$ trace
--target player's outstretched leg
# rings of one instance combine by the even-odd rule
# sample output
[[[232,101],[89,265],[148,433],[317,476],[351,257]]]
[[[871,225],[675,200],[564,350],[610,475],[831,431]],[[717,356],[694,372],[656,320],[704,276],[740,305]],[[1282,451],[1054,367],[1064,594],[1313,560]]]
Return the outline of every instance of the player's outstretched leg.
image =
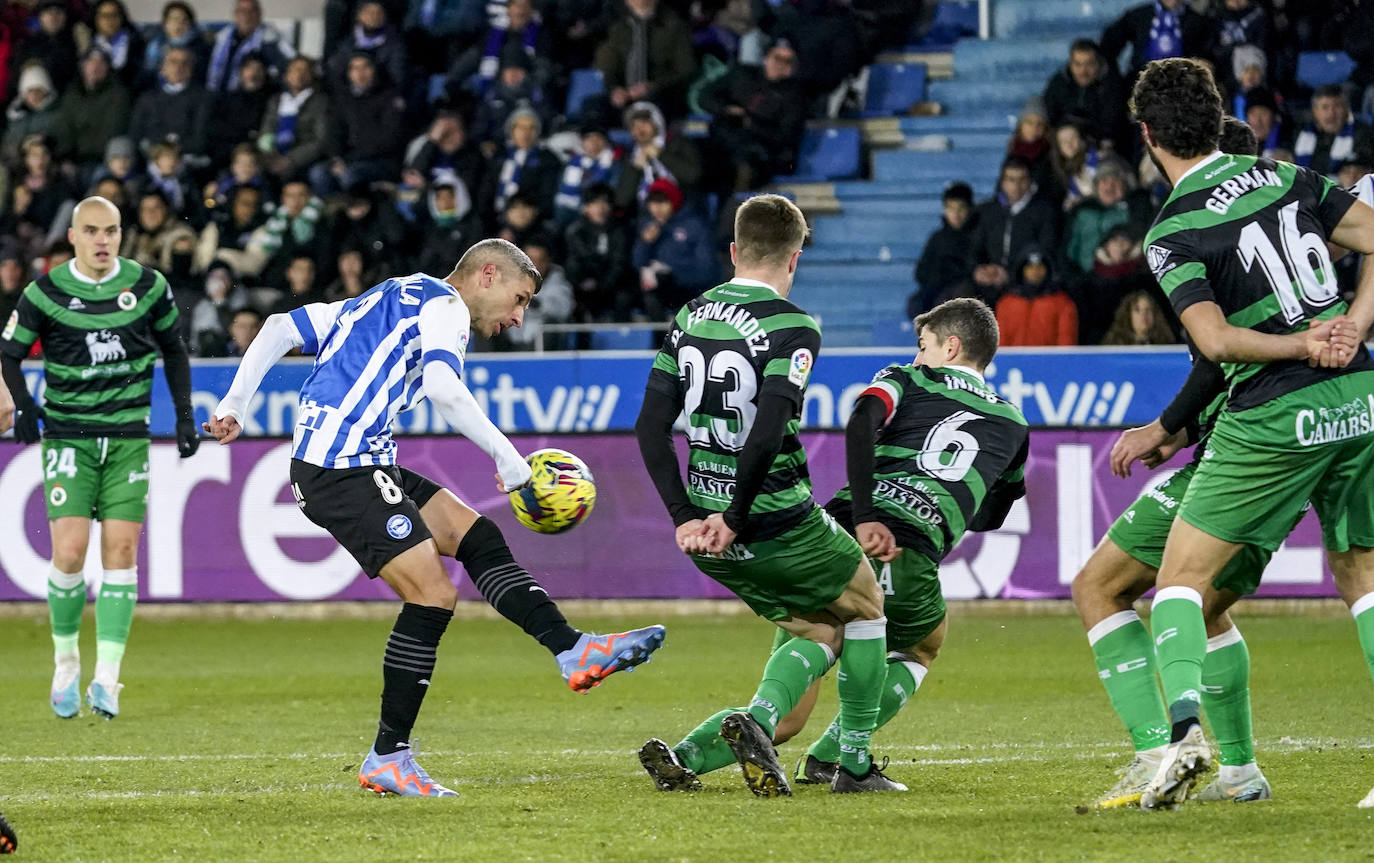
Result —
[[[359,771],[360,786],[379,795],[392,794],[415,797],[443,797],[458,796],[456,792],[434,781],[415,760],[413,751],[407,744],[406,747],[387,755],[379,755],[375,748],[369,753]]]
[[[80,689],[80,661],[78,645],[80,623],[86,601],[87,589],[82,572],[66,573],[52,565],[48,580],[48,602],[54,653],[54,671],[50,693],[50,706],[59,718],[73,718],[79,711],[81,702]]]
[[[96,602],[97,660],[94,678],[87,690],[87,701],[94,713],[109,720],[119,714],[118,698],[123,686],[117,681],[137,602],[137,576],[135,567],[122,569],[105,569]]]
[[[641,748],[638,753],[640,762],[660,791],[691,791],[700,790],[702,786],[695,772],[684,765],[675,751],[667,746],[662,740],[651,738]]]
[[[478,592],[497,611],[553,653],[561,674],[574,691],[586,692],[615,672],[629,670],[647,661],[662,643],[667,630],[657,625],[626,632],[606,634],[583,633],[570,625],[554,600],[515,559],[499,527],[491,519],[477,515],[449,493],[438,493],[421,511],[444,552],[445,534],[458,532],[452,525],[465,523],[475,516],[458,541],[453,556],[464,566]],[[448,531],[434,529],[440,523],[450,526]]]
[[[1247,646],[1238,628],[1233,626],[1208,640],[1202,672],[1202,705],[1218,744],[1220,768],[1218,777],[1192,797],[1199,801],[1251,802],[1273,798],[1270,785],[1256,764],[1254,754],[1249,682],[1250,659]]]

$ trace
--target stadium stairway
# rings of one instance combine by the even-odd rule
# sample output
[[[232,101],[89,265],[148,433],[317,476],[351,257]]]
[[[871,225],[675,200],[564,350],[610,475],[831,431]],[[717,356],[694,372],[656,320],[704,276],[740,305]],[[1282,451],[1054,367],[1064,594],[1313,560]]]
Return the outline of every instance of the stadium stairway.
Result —
[[[906,298],[914,288],[913,270],[926,238],[941,225],[941,191],[956,179],[969,183],[980,201],[994,194],[997,175],[1017,115],[1030,97],[1040,93],[1050,75],[1065,62],[1071,40],[1082,36],[1097,37],[1105,26],[1138,0],[991,0],[993,39],[959,38],[937,48],[948,53],[930,53],[930,45],[912,45],[897,54],[879,58],[875,65],[927,63],[924,101],[941,105],[935,116],[892,116],[891,108],[903,100],[892,98],[887,82],[914,80],[910,70],[880,70],[882,111],[867,110],[858,122],[868,157],[867,179],[850,179],[860,172],[851,164],[830,166],[805,176],[779,179],[778,187],[795,198],[812,219],[813,237],[797,276],[798,301],[822,322],[825,346],[912,346],[914,339],[905,314]],[[941,34],[970,33],[966,16],[977,5],[943,0],[935,20],[946,22]]]

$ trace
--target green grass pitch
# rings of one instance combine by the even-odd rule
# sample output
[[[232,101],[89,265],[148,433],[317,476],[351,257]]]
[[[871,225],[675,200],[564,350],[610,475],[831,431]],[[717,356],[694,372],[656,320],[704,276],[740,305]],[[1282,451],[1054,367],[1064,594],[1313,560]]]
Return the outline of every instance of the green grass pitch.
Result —
[[[564,688],[547,653],[503,621],[456,620],[442,645],[435,681],[415,731],[422,765],[462,795],[452,800],[380,799],[356,787],[356,768],[371,741],[380,690],[380,658],[390,620],[256,621],[146,617],[137,620],[125,666],[120,718],[57,720],[46,705],[51,651],[46,622],[36,615],[0,619],[0,808],[20,832],[19,860],[65,861],[562,860],[588,861],[879,860],[1368,860],[1374,813],[1354,806],[1374,782],[1373,690],[1348,617],[1323,611],[1311,616],[1239,615],[1252,650],[1258,755],[1277,797],[1267,804],[1190,804],[1173,813],[1147,814],[1134,810],[1077,815],[1073,807],[1109,786],[1129,750],[1094,673],[1082,630],[1072,616],[955,615],[947,648],[919,695],[874,744],[911,793],[833,798],[823,789],[800,787],[794,799],[755,800],[732,768],[706,776],[701,794],[662,794],[653,789],[633,754],[649,735],[675,742],[699,719],[750,696],[771,637],[765,624],[744,616],[667,616],[668,640],[654,662],[580,697]],[[836,705],[831,685],[804,737],[820,731]],[[644,624],[651,614],[575,621],[601,628]],[[87,676],[95,656],[90,614],[82,631]],[[788,765],[804,749],[799,740],[782,747]]]

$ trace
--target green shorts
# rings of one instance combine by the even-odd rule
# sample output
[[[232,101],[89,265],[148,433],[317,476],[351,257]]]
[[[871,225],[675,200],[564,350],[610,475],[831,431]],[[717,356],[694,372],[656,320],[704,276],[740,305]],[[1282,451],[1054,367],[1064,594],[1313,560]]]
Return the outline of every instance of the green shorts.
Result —
[[[823,610],[842,594],[855,574],[863,554],[857,542],[818,505],[795,527],[780,536],[764,541],[731,545],[721,557],[693,555],[692,560],[701,571],[729,589],[759,615],[767,620],[780,620],[795,614],[807,614]]]
[[[45,498],[48,518],[75,517],[90,519],[117,519],[138,522],[144,521],[147,506],[149,469],[149,440],[145,438],[102,438],[44,439],[41,444]]]
[[[1197,468],[1196,463],[1189,463],[1162,482],[1146,490],[1113,524],[1107,532],[1108,538],[1130,556],[1156,570],[1160,568],[1165,544],[1180,503],[1190,485]],[[1254,545],[1245,545],[1211,583],[1219,590],[1228,590],[1240,595],[1249,595],[1258,588],[1263,571],[1272,557],[1272,552]],[[1299,521],[1308,508],[1305,503],[1298,515]]]
[[[1321,524],[1325,548],[1342,553],[1352,546],[1374,547],[1374,484],[1370,476],[1374,460],[1374,370],[1330,379],[1287,394],[1270,402],[1236,413],[1222,412],[1209,439],[1208,448],[1179,506],[1179,518],[1210,535],[1229,542],[1255,545],[1272,553],[1284,541],[1309,499]]]
[[[946,609],[938,574],[938,564],[919,552],[904,548],[896,559],[887,563],[870,558],[884,595],[884,609],[887,620],[886,639],[888,650],[902,650],[914,646],[936,629],[946,616]]]

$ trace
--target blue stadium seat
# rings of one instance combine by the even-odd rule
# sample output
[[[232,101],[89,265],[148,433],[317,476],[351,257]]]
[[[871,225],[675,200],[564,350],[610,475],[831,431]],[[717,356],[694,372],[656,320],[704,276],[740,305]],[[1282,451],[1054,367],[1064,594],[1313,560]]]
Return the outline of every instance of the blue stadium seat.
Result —
[[[1009,77],[1038,77],[1042,83],[1067,60],[1071,39],[1064,37],[1055,37],[1046,39],[1007,39],[965,40],[954,47],[954,71],[959,80],[991,80]]]
[[[1311,51],[1299,53],[1296,77],[1300,84],[1313,89],[1330,84],[1343,84],[1348,81],[1355,68],[1355,62],[1344,52],[1332,52]]]
[[[898,120],[901,132],[906,136],[917,136],[931,134],[952,134],[958,132],[989,133],[998,133],[1005,139],[1014,130],[1017,111],[1010,112],[995,110],[981,110],[966,113],[916,117],[903,117]]]
[[[978,81],[972,82],[953,80],[932,82],[927,89],[927,99],[941,104],[950,116],[961,115],[1018,114],[1028,98],[1041,92],[1045,83],[1044,76],[1031,78],[1009,78],[998,81]]]
[[[933,52],[947,50],[961,39],[978,36],[979,17],[977,0],[942,0],[935,4],[935,11],[926,34],[919,42],[914,39],[912,47],[917,50]]]
[[[774,183],[805,182],[852,178],[859,174],[861,165],[861,136],[859,128],[846,128],[807,129],[802,139],[797,162],[797,172],[793,175],[776,177]]]
[[[603,75],[598,69],[592,68],[572,70],[570,77],[568,93],[565,111],[565,116],[572,118],[579,116],[584,102],[590,98],[604,93],[605,89]]]
[[[643,329],[620,328],[612,330],[600,330],[592,332],[590,341],[592,350],[646,350],[656,347],[659,339],[653,332]]]
[[[997,175],[1005,155],[1004,148],[980,150],[929,152],[902,150],[879,151],[875,154],[873,176],[876,181],[924,181],[938,184],[938,189],[951,180],[962,179],[972,184],[976,179]]]
[[[1105,27],[1129,8],[1140,5],[1141,0],[998,0],[992,4],[992,35],[998,38],[1067,36],[1071,38],[1081,36],[1097,37]]]
[[[922,63],[907,63],[903,64],[874,64],[869,67],[869,75],[864,113],[872,115],[890,115],[907,112],[913,104],[925,98],[926,82],[926,66]]]
[[[883,317],[875,320],[872,326],[871,345],[884,347],[888,346],[914,348],[916,340],[912,321],[906,319],[899,311],[888,317]]]

